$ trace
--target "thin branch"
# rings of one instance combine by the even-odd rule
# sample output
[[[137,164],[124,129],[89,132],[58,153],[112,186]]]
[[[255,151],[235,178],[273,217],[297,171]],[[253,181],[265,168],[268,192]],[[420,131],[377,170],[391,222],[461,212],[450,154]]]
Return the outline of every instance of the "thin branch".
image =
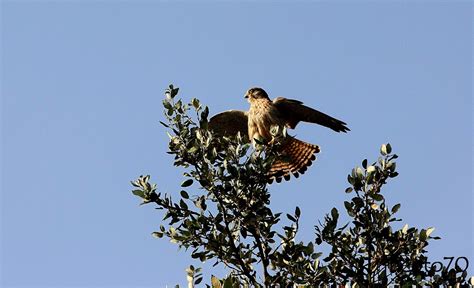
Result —
[[[229,222],[227,218],[227,213],[224,205],[221,198],[219,197],[218,193],[213,193],[217,200],[222,210],[223,218],[223,220],[225,224],[225,230],[229,239],[230,248],[231,248],[234,255],[242,269],[242,271],[247,278],[251,281],[253,285],[258,286],[258,283],[248,267],[244,262],[240,255],[239,251],[235,245],[233,238],[232,232],[230,230],[229,226]]]
[[[270,275],[268,271],[269,262],[268,257],[265,252],[265,250],[263,244],[261,240],[261,236],[259,232],[258,228],[254,229],[253,228],[250,232],[254,238],[256,242],[256,245],[259,251],[260,257],[261,257],[264,274],[264,283],[266,288],[269,283],[268,282],[270,278]]]

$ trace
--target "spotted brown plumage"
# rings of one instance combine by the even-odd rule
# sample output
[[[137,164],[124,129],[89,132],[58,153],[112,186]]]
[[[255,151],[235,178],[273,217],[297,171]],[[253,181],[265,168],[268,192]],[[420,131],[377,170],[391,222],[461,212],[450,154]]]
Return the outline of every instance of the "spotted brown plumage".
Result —
[[[300,121],[318,124],[329,128],[337,132],[346,132],[350,130],[344,122],[304,105],[301,101],[278,97],[271,101],[265,91],[261,88],[250,88],[245,95],[250,104],[250,108],[247,112],[236,110],[232,110],[220,113],[211,118],[209,124],[210,129],[219,135],[230,136],[235,135],[239,132],[243,135],[249,136],[246,140],[251,141],[255,145],[256,141],[263,142],[271,142],[277,140],[279,145],[277,153],[281,156],[275,160],[268,173],[270,180],[276,179],[279,183],[282,179],[289,180],[292,173],[296,178],[301,174],[303,174],[316,158],[315,154],[320,152],[319,146],[315,145],[299,140],[294,137],[286,135],[277,139],[272,136],[271,131],[272,127],[277,126],[281,131],[283,127],[294,129]]]

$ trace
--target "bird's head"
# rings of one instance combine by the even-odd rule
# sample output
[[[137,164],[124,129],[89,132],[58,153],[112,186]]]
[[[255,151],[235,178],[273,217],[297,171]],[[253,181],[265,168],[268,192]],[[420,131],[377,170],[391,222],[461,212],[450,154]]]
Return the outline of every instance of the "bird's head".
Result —
[[[249,89],[246,93],[244,97],[248,99],[249,102],[259,99],[269,99],[268,94],[261,88],[256,87]]]

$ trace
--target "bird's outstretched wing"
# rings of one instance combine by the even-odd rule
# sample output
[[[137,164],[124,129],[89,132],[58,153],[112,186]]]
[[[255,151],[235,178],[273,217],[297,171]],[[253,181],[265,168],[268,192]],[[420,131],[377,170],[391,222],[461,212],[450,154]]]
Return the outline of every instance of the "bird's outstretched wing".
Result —
[[[297,100],[282,98],[284,97],[278,97],[273,100],[274,105],[279,111],[281,116],[285,121],[290,128],[294,129],[300,121],[315,123],[329,128],[337,132],[346,132],[351,130],[346,126],[346,123],[316,110],[306,106],[301,102]]]
[[[236,136],[239,131],[243,139],[248,139],[248,117],[246,112],[238,110],[230,110],[218,114],[212,117],[209,121],[209,129],[218,135],[223,136]]]

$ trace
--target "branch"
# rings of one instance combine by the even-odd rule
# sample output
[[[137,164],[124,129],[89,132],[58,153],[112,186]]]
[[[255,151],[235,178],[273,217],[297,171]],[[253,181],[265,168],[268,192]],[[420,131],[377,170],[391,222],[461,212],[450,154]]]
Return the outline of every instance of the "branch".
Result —
[[[252,274],[250,270],[241,257],[238,249],[235,245],[233,238],[232,232],[230,230],[229,226],[229,222],[227,218],[227,214],[225,206],[221,198],[218,193],[214,193],[214,191],[212,191],[212,192],[216,198],[222,211],[223,216],[223,220],[225,224],[225,231],[229,240],[230,247],[235,257],[241,268],[242,272],[256,288],[259,285],[255,278]]]
[[[255,239],[257,248],[258,248],[261,259],[264,272],[264,283],[267,288],[268,282],[270,278],[270,274],[268,273],[268,269],[269,263],[267,255],[266,255],[264,247],[262,242],[261,241],[261,236],[258,230],[253,228],[250,232],[254,238]]]

